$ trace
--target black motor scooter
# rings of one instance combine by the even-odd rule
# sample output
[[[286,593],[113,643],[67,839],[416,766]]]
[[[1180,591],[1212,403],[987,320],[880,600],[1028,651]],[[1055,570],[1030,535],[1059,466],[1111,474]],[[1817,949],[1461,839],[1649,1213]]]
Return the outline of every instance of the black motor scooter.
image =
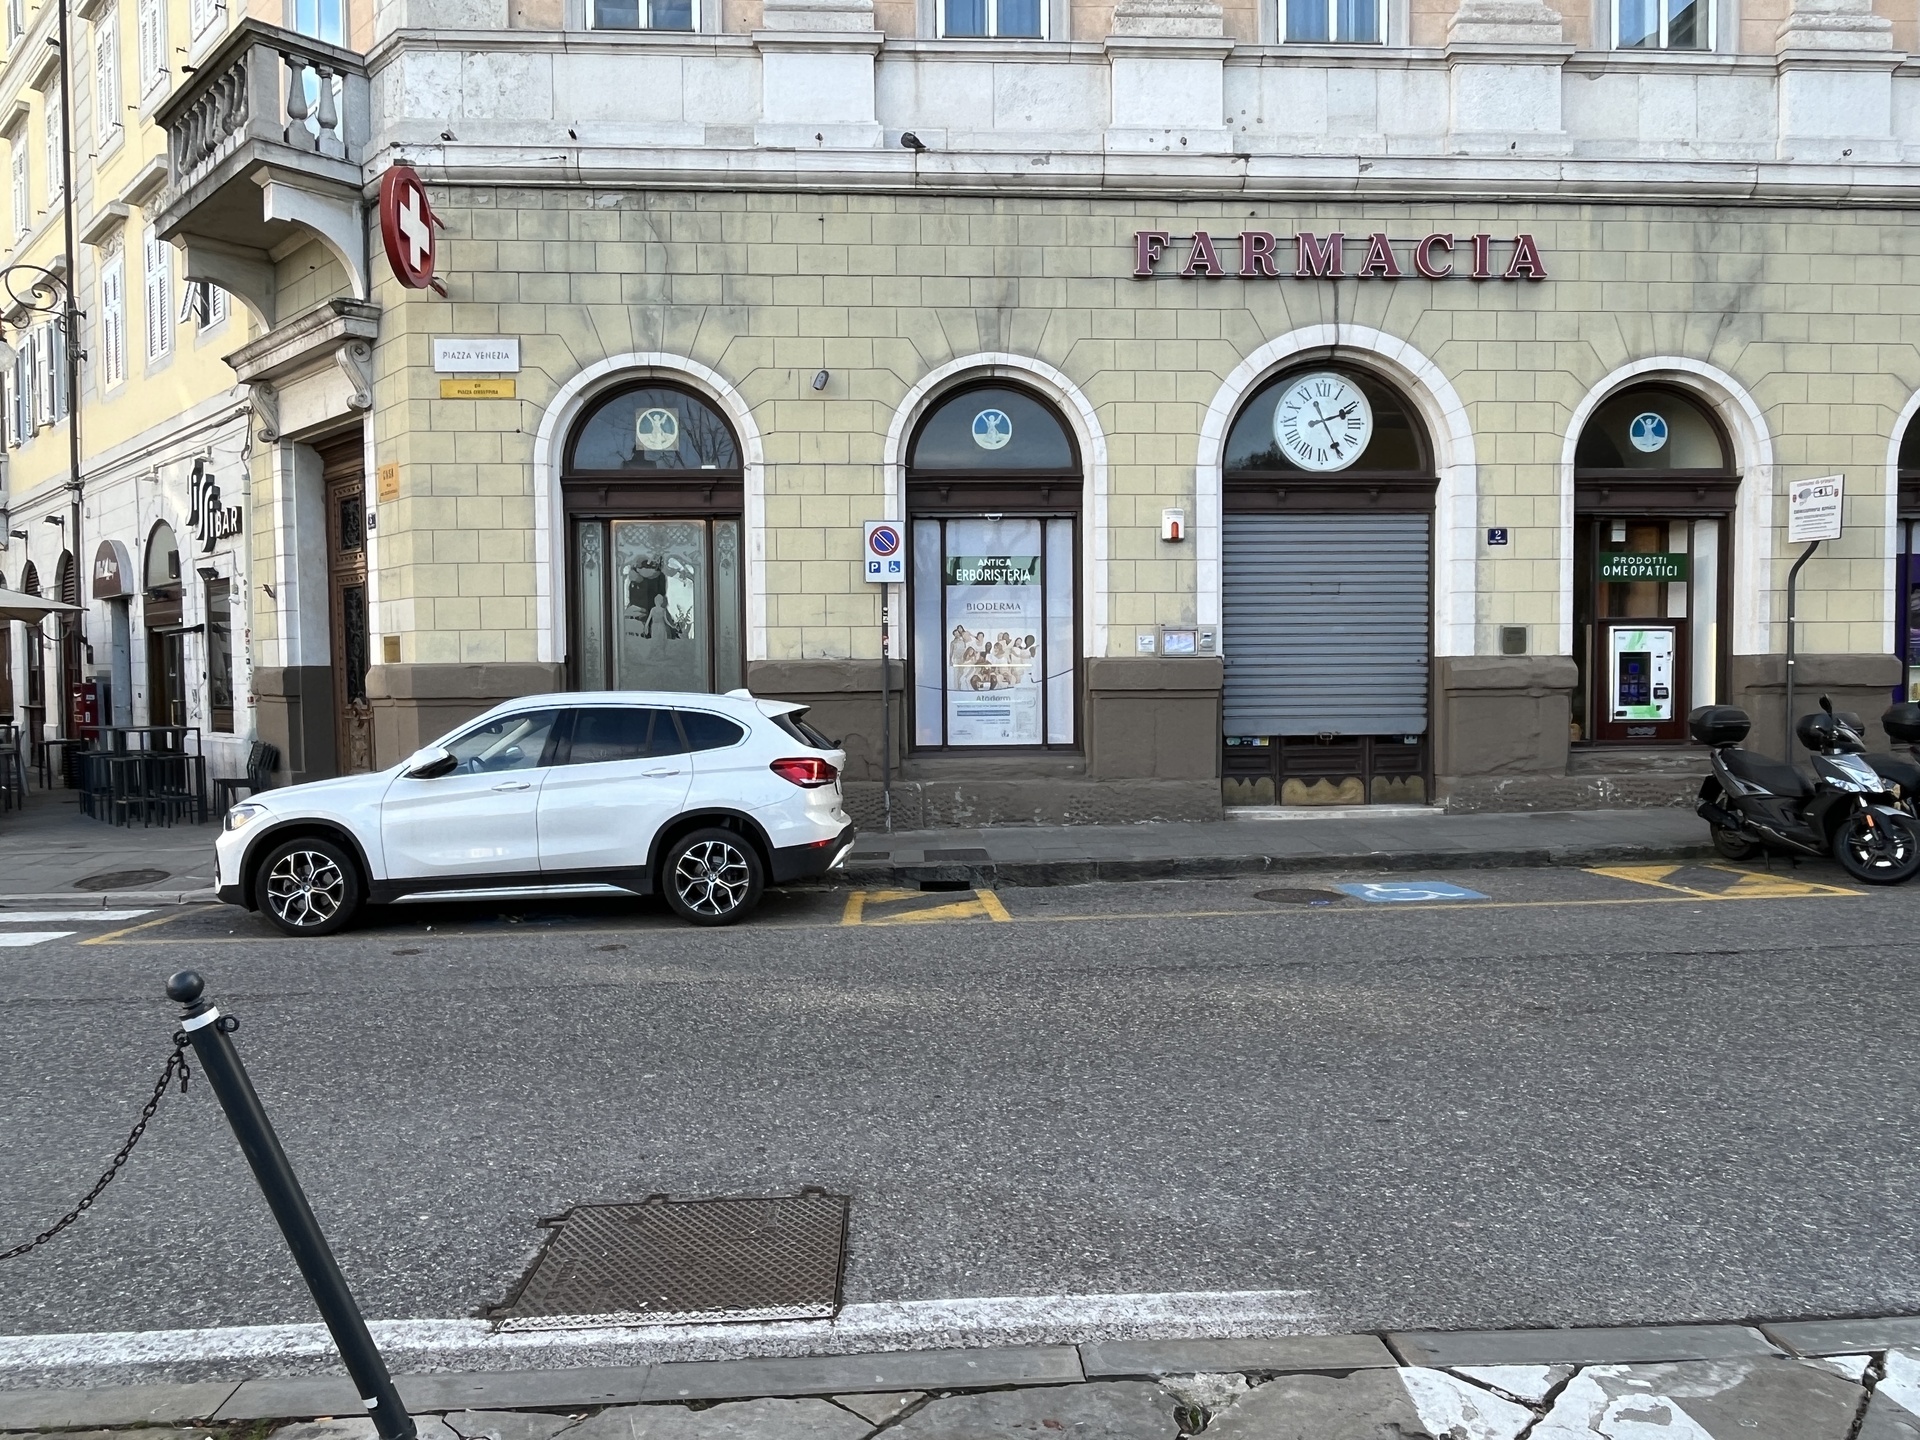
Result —
[[[1875,753],[1862,756],[1886,782],[1903,809],[1920,816],[1920,704],[1906,703],[1893,705],[1883,715],[1881,725],[1892,741],[1905,748],[1905,755]]]
[[[1713,747],[1710,774],[1703,782],[1696,811],[1712,825],[1715,848],[1728,859],[1745,859],[1764,850],[1831,857],[1855,878],[1869,884],[1897,884],[1920,874],[1920,831],[1913,816],[1899,809],[1887,783],[1861,756],[1864,745],[1857,728],[1835,716],[1829,699],[1821,697],[1821,713],[1803,716],[1794,727],[1801,743],[1811,750],[1815,779],[1811,781],[1793,766],[1738,747],[1751,728],[1747,713],[1733,706],[1700,706],[1689,715],[1689,729],[1696,741]]]

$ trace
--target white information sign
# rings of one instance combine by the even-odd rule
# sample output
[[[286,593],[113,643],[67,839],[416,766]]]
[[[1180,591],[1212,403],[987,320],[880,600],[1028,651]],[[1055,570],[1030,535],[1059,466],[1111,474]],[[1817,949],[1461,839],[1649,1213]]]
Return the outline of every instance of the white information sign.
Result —
[[[492,374],[516,373],[520,371],[520,338],[516,337],[434,337],[433,342],[433,369],[439,373],[465,374],[469,373]]]
[[[1842,532],[1843,475],[1833,475],[1791,483],[1789,489],[1789,544],[1796,544],[1838,539]]]
[[[906,551],[903,525],[899,522],[869,521],[864,524],[863,579],[870,583],[903,583],[906,579]]]

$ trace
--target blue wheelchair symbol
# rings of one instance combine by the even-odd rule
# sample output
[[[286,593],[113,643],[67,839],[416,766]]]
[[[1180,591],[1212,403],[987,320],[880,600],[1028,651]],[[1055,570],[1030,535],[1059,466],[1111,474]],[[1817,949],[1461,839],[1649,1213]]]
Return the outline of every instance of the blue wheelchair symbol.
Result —
[[[1362,882],[1339,884],[1334,888],[1363,900],[1378,903],[1411,903],[1460,900],[1488,900],[1488,895],[1443,882],[1427,881],[1408,881],[1404,882]]]

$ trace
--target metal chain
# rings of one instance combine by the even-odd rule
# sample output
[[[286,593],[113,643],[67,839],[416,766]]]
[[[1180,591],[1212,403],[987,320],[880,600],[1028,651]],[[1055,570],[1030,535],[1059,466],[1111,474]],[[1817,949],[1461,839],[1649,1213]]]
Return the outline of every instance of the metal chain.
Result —
[[[156,1112],[177,1072],[181,1094],[187,1093],[190,1072],[186,1052],[187,1039],[183,1033],[174,1037],[174,1048],[149,1100],[142,1109],[140,1118],[104,1173],[75,1207],[30,1241],[0,1253],[0,1261],[6,1261],[25,1254],[48,1242],[77,1220],[92,1206],[128,1160]]]

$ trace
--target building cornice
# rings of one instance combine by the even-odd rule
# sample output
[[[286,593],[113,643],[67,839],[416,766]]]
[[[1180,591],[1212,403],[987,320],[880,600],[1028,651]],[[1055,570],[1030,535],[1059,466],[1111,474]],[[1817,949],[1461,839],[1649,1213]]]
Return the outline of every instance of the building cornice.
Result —
[[[706,190],[837,191],[937,196],[1026,195],[1062,198],[1101,196],[1192,202],[1231,197],[1286,201],[1361,198],[1378,202],[1522,202],[1855,206],[1920,210],[1920,187],[1909,164],[1885,164],[1441,156],[1186,155],[1172,165],[1156,155],[1025,150],[993,152],[897,152],[889,150],[812,150],[416,145],[400,143],[388,152],[439,185]]]

